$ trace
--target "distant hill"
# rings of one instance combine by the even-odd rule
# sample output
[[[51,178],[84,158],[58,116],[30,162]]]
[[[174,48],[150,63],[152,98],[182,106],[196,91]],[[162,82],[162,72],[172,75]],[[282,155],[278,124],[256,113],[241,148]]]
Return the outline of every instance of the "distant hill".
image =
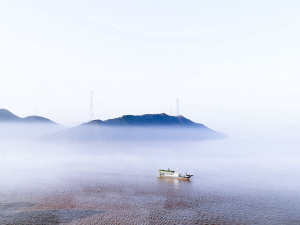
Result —
[[[38,116],[30,116],[23,118],[21,118],[15,115],[8,110],[4,109],[0,109],[0,123],[9,123],[13,122],[18,123],[24,123],[31,124],[29,123],[35,124],[39,123],[40,124],[56,124],[56,123],[46,118]]]
[[[126,115],[119,118],[111,119],[103,121],[101,120],[95,120],[78,126],[73,128],[66,129],[62,131],[51,134],[45,135],[38,139],[42,141],[155,141],[159,140],[162,141],[175,141],[173,140],[197,141],[226,138],[227,135],[213,130],[201,124],[195,123],[188,119],[182,116],[174,117],[176,116],[170,116],[166,114],[148,114],[139,116],[130,115]]]
[[[160,114],[147,114],[139,116],[129,115],[125,115],[121,117],[113,119],[105,120],[107,121],[95,120],[88,123],[89,124],[94,124],[106,126],[113,126],[118,127],[116,126],[137,127],[144,127],[148,126],[153,127],[162,126],[183,127],[196,127],[201,128],[199,127],[205,128],[205,126],[204,125],[195,123],[190,120],[189,120],[182,116],[170,116],[164,113]]]
[[[15,115],[8,110],[4,109],[0,109],[0,122],[20,122],[21,120],[21,118]]]
[[[55,132],[64,129],[64,127],[46,118],[38,116],[30,116],[23,118],[18,117],[9,111],[5,109],[0,109],[0,140],[13,141],[11,140],[18,141],[28,141],[42,135]]]
[[[26,117],[22,119],[24,122],[31,123],[42,123],[47,124],[45,123],[52,124],[56,124],[56,123],[46,118],[38,116],[29,116],[27,117]]]

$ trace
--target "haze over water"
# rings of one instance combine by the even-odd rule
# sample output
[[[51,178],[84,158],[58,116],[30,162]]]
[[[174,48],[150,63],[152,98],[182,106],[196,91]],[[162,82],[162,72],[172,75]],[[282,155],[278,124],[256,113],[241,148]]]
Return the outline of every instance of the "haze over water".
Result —
[[[38,224],[42,222],[52,224],[64,223],[69,224],[192,224],[299,224],[300,190],[299,172],[300,168],[298,147],[300,140],[296,138],[280,137],[276,136],[241,139],[229,139],[199,142],[115,142],[49,144],[26,142],[1,141],[0,178],[0,200],[0,224],[19,223]],[[157,168],[168,169],[177,169],[195,174],[189,182],[156,178]]]

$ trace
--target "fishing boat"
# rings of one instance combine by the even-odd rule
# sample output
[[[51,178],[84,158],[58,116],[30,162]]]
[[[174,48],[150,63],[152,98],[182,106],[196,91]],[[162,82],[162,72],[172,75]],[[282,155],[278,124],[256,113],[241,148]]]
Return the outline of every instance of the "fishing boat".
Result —
[[[187,174],[187,169],[185,173],[185,174],[182,175],[181,172],[180,173],[177,168],[177,171],[178,172],[173,171],[168,168],[167,170],[159,169],[158,172],[158,177],[161,178],[167,178],[183,180],[188,180],[194,175],[192,174]]]

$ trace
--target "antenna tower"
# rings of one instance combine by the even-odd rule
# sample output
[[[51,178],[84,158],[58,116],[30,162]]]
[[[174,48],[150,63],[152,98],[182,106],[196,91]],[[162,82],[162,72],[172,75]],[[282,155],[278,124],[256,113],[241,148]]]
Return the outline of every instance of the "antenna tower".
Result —
[[[90,121],[94,120],[93,119],[93,114],[94,116],[93,111],[93,91],[91,91],[91,97],[90,108],[90,112],[89,117],[90,115]]]
[[[91,93],[91,98],[90,111],[90,121],[94,120],[93,119],[94,114],[93,111],[93,96],[94,94],[92,90]]]
[[[181,115],[179,113],[179,100],[177,97],[176,106],[176,116],[177,116]]]

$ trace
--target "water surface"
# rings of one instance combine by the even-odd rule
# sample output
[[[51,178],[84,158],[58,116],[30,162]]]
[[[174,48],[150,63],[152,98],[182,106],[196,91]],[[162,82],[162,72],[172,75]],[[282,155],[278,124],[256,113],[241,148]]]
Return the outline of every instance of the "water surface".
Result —
[[[300,166],[299,139],[264,137],[263,138],[231,139],[204,142],[142,143],[112,143],[58,144],[54,145],[26,142],[2,142],[0,165],[0,220],[1,224],[21,223],[26,224],[160,224],[300,224],[300,185],[299,178]],[[189,181],[162,179],[156,177],[157,168],[180,169],[183,173],[186,169],[195,176]]]

